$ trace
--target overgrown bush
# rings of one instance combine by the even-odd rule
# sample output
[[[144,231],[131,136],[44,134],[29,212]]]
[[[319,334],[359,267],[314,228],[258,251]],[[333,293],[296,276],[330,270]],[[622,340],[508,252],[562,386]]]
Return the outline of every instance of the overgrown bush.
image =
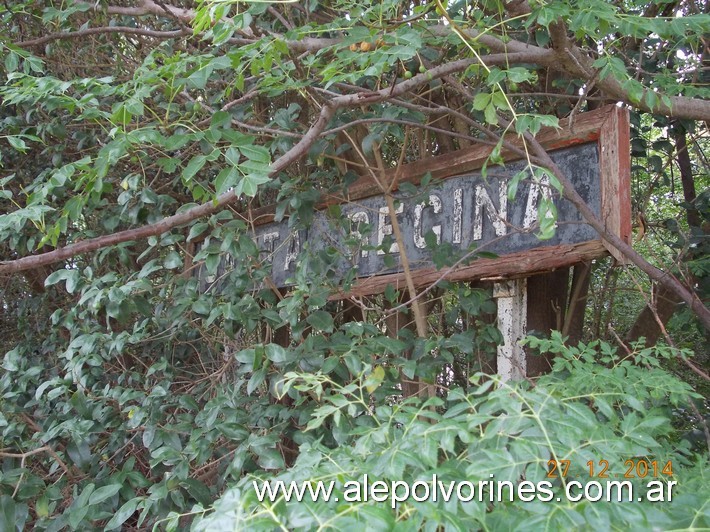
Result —
[[[468,393],[452,388],[445,399],[431,399],[423,405],[414,400],[371,407],[368,397],[380,379],[377,367],[365,369],[360,380],[342,388],[323,375],[289,373],[284,386],[317,396],[319,406],[312,414],[299,457],[294,466],[279,472],[264,470],[251,472],[229,489],[194,525],[193,530],[358,529],[366,525],[368,530],[446,530],[620,529],[699,528],[710,526],[708,459],[701,446],[696,449],[673,426],[674,409],[697,397],[690,387],[661,369],[658,362],[672,353],[666,348],[640,349],[625,357],[606,344],[597,342],[566,348],[558,335],[549,340],[529,338],[528,345],[558,354],[553,372],[533,382],[504,383],[480,373],[471,377],[475,385]],[[311,482],[335,480],[335,493],[342,501],[347,481],[380,481],[430,482],[434,474],[441,482],[502,480],[539,482],[548,479],[558,495],[567,481],[605,480],[589,474],[589,461],[598,476],[604,460],[608,462],[610,478],[620,477],[640,461],[662,465],[647,477],[631,479],[638,494],[649,479],[679,482],[670,502],[577,502],[535,501],[490,502],[487,495],[482,502],[409,501],[392,508],[390,502],[312,502],[307,495],[302,501],[258,502],[254,485],[256,479]],[[331,421],[336,428],[345,416],[356,423],[335,449],[324,444],[322,428]],[[552,469],[549,460],[571,463],[566,477],[546,478]],[[644,470],[631,472],[638,477]]]
[[[459,350],[463,333],[486,346],[473,329],[426,340],[390,338],[375,326],[361,322],[334,323],[324,317],[321,334],[310,334],[300,344],[285,348],[272,343],[233,344],[230,350],[211,353],[190,328],[174,332],[170,344],[148,331],[184,311],[168,307],[160,319],[145,320],[146,331],[107,332],[98,325],[94,331],[69,319],[82,309],[55,313],[55,328],[33,352],[18,347],[5,355],[0,383],[2,439],[1,514],[5,529],[182,528],[192,526],[197,530],[350,527],[436,529],[439,525],[454,529],[596,526],[708,526],[707,442],[688,439],[674,424],[677,410],[698,397],[689,386],[662,369],[660,362],[679,353],[667,347],[641,348],[624,357],[603,342],[567,348],[557,334],[548,340],[529,337],[529,347],[557,354],[553,372],[532,382],[502,383],[480,372],[472,375],[465,390],[459,380],[426,403],[400,397],[401,370],[421,376],[476,357],[469,342],[468,354]],[[472,502],[409,502],[401,504],[298,502],[257,503],[253,480],[335,480],[340,487],[349,480],[430,481],[435,473],[441,482],[486,480],[541,481],[550,470],[549,460],[570,460],[568,479],[590,480],[587,462],[608,461],[611,473],[625,473],[625,460],[656,461],[658,480],[679,482],[671,502],[640,503]],[[430,353],[435,345],[440,348],[407,370],[406,350]],[[467,289],[458,294],[475,311],[485,299]],[[135,359],[137,348],[156,358]],[[46,347],[63,345],[65,350],[55,354]],[[62,331],[68,328],[74,339],[63,340]],[[181,288],[179,283],[172,290],[178,301]],[[202,346],[197,358],[192,344]],[[558,490],[563,479],[551,480]],[[661,471],[670,460],[673,470]]]
[[[710,315],[704,305],[708,290],[708,124],[707,9],[694,0],[606,1],[308,1],[156,0],[56,1],[12,0],[0,9],[0,471],[0,530],[308,528],[528,528],[708,526],[706,434],[691,403],[703,373],[681,365],[686,352],[660,347],[617,356],[606,343],[566,348],[559,337],[529,343],[558,356],[554,372],[533,382],[499,385],[495,378],[496,344],[501,341],[484,281],[449,283],[445,274],[427,287],[392,283],[374,296],[348,292],[359,274],[353,250],[339,257],[334,245],[289,254],[289,288],[274,284],[266,238],[255,244],[253,230],[272,218],[293,230],[310,227],[315,211],[323,208],[356,248],[364,242],[337,198],[358,202],[371,193],[402,193],[414,202],[424,201],[439,172],[414,176],[435,156],[452,172],[476,170],[453,162],[466,152],[492,177],[498,163],[522,160],[536,181],[550,162],[546,149],[552,126],[574,131],[603,103],[630,108],[635,251],[625,243],[609,241],[641,270],[594,267],[588,338],[611,339],[639,323],[664,325],[677,346],[694,348],[703,361]],[[387,481],[509,479],[514,482],[544,479],[551,460],[571,460],[570,478],[585,478],[585,466],[605,459],[618,474],[627,459],[663,463],[659,476],[679,482],[673,503],[409,503],[398,505],[255,502],[253,479],[358,479],[365,474]],[[436,268],[490,254],[492,247],[457,249],[445,241],[443,220],[423,237]],[[587,292],[582,283],[559,301],[540,301],[539,310],[554,310],[556,327],[582,338],[572,309]],[[398,231],[386,236],[382,210],[366,224],[380,235],[362,250],[383,255],[386,268],[399,269],[393,249]],[[687,304],[683,311],[643,321],[643,309],[662,286]],[[530,231],[549,239],[557,223],[546,193],[537,208],[540,226],[510,227],[509,237]],[[494,194],[478,208],[487,231],[497,234],[506,195]],[[508,203],[526,200],[521,172],[508,182]],[[410,397],[425,388],[438,394],[423,404]],[[398,220],[393,199],[387,203],[390,221]],[[560,172],[550,185],[569,180]]]

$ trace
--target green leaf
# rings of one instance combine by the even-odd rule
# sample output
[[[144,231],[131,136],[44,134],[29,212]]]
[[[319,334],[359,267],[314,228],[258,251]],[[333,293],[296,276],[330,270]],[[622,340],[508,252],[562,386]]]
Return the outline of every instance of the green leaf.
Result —
[[[211,305],[208,299],[203,297],[194,302],[191,307],[193,311],[198,314],[205,315],[205,316],[209,314],[211,309]]]
[[[647,90],[649,91],[645,91],[645,99],[648,106],[651,110],[654,110],[658,103],[659,98],[657,93],[656,92],[652,90]]]
[[[203,155],[194,156],[183,170],[182,177],[183,181],[186,182],[190,181],[204,166],[207,161],[207,156]]]
[[[542,28],[540,28],[535,31],[535,39],[538,46],[544,48],[549,44],[550,40],[549,32]]]
[[[210,123],[210,128],[222,128],[229,127],[231,120],[231,116],[229,112],[225,111],[218,111],[213,114]]]
[[[270,153],[268,149],[262,146],[258,145],[242,145],[239,149],[244,156],[251,160],[266,166],[270,165],[271,161],[271,157]]]
[[[332,332],[334,327],[333,319],[330,313],[320,310],[314,312],[307,316],[306,321],[317,331],[328,332]]]
[[[180,523],[181,516],[178,512],[172,511],[167,515],[165,527],[166,532],[176,532]]]
[[[122,487],[122,484],[112,484],[105,486],[101,487],[92,492],[88,502],[89,506],[97,505],[103,502],[112,497],[119,492]]]
[[[385,375],[385,371],[383,367],[378,365],[367,378],[364,384],[366,388],[369,393],[373,393],[382,383],[384,379]]]
[[[235,167],[238,167],[241,155],[239,150],[236,147],[232,146],[225,151],[224,156],[226,162]]]
[[[388,284],[385,288],[384,295],[387,300],[391,303],[395,303],[397,299],[398,292],[394,287],[392,284]]]
[[[130,113],[125,105],[121,104],[116,109],[111,116],[111,121],[114,123],[119,124],[124,126],[130,122],[132,118],[132,114]]]
[[[2,368],[9,372],[13,372],[19,370],[20,366],[20,355],[17,348],[9,351],[5,354],[3,361]]]
[[[643,98],[646,89],[641,83],[634,79],[627,79],[622,86],[623,90],[627,93],[629,100],[630,101],[635,104],[640,104]]]
[[[167,445],[165,445],[151,451],[151,458],[150,462],[152,467],[160,463],[165,463],[166,465],[170,465],[175,463],[181,459],[182,457],[179,451]]]
[[[134,98],[130,98],[125,102],[124,106],[129,113],[134,116],[142,116],[144,113],[144,107],[143,102],[138,99]]]
[[[257,462],[262,468],[267,470],[282,469],[284,466],[283,458],[280,452],[275,449],[265,448],[267,449],[261,449],[257,454]]]
[[[193,88],[200,89],[204,89],[211,74],[213,70],[208,64],[200,67],[187,78],[188,82]]]
[[[491,100],[495,107],[499,109],[508,109],[509,105],[505,95],[502,91],[495,91],[492,95]]]
[[[105,530],[113,530],[118,528],[133,515],[143,500],[140,496],[135,498],[131,499],[122,505],[106,525]]]
[[[532,72],[525,68],[521,67],[514,67],[509,69],[508,69],[506,73],[509,80],[515,83],[521,83],[532,80],[535,77]]]
[[[49,275],[45,280],[45,287],[53,285],[61,281],[66,281],[66,289],[68,293],[73,293],[79,281],[79,270],[72,270],[62,269],[64,270],[59,270]]]
[[[512,179],[509,180],[507,194],[509,201],[513,201],[517,194],[518,187],[520,182],[525,179],[528,175],[527,170],[522,170],[514,175]]]
[[[486,123],[493,125],[498,125],[498,120],[496,108],[491,102],[485,109],[484,114]]]
[[[487,78],[487,84],[492,86],[497,84],[504,80],[506,76],[506,72],[494,66],[489,72]]]
[[[188,478],[180,482],[180,486],[186,489],[189,494],[193,497],[201,504],[205,506],[209,506],[213,502],[213,498],[207,486],[203,483],[195,479]]]
[[[76,529],[84,519],[88,512],[89,508],[88,501],[95,488],[95,484],[89,483],[82,491],[80,495],[74,501],[67,511],[69,518],[69,523],[72,528]]]
[[[9,52],[5,58],[5,68],[8,73],[13,72],[17,70],[19,65],[19,55],[14,52]]]
[[[491,101],[491,94],[482,92],[476,95],[473,102],[473,109],[476,110],[481,111],[487,108]]]
[[[557,209],[553,201],[546,198],[541,198],[538,208],[539,231],[536,236],[541,240],[548,240],[554,237],[557,225]]]
[[[7,531],[15,531],[20,532],[25,529],[25,524],[28,517],[28,508],[27,504],[21,503],[16,503],[9,494],[4,494],[0,496],[0,530]]]
[[[259,185],[269,182],[270,178],[266,175],[261,175],[249,174],[244,176],[235,188],[235,194],[238,195],[244,194],[248,197],[255,197],[257,193]]]
[[[214,185],[216,194],[220,195],[235,187],[239,179],[239,173],[236,167],[229,167],[221,170],[216,179]]]
[[[23,153],[27,150],[28,146],[20,136],[7,136],[6,138],[11,146],[15,149]]]
[[[69,199],[65,205],[64,210],[70,220],[74,221],[78,220],[85,203],[85,198],[81,196],[76,196]]]
[[[292,358],[292,352],[277,344],[272,344],[265,345],[265,352],[268,359],[277,364],[281,364],[287,361]]]
[[[332,372],[340,363],[340,359],[336,357],[329,357],[324,360],[323,366],[322,364],[321,370],[323,374],[328,374]]]
[[[192,226],[189,232],[187,239],[188,242],[191,241],[202,234],[210,225],[206,222],[198,222]]]
[[[166,269],[174,269],[179,267],[183,265],[183,261],[179,254],[174,251],[170,251],[168,255],[164,258],[163,265]]]
[[[254,371],[247,384],[247,395],[250,395],[262,385],[266,378],[267,374],[267,370],[266,366]]]
[[[367,523],[367,530],[397,530],[395,519],[395,513],[386,508],[381,505],[376,506],[372,505],[360,505],[358,508],[358,514],[363,521]],[[448,529],[448,527],[441,526],[442,529]]]
[[[406,377],[413,380],[416,372],[417,364],[417,360],[406,360],[402,366],[402,372]]]

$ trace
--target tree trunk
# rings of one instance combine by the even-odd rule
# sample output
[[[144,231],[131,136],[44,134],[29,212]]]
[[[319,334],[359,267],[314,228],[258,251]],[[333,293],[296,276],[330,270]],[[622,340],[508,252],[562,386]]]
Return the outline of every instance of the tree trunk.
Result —
[[[574,266],[572,281],[564,324],[562,331],[563,336],[567,336],[569,345],[574,345],[580,342],[583,337],[583,329],[587,302],[591,277],[591,263],[583,263]]]
[[[656,343],[662,332],[659,321],[665,326],[668,321],[679,307],[681,300],[675,293],[670,291],[663,287],[654,286],[649,304],[640,313],[626,336],[627,342],[634,342],[645,336],[646,346],[650,346]]]
[[[562,330],[565,318],[569,276],[569,270],[565,268],[548,273],[528,277],[527,287],[528,315],[528,331],[548,335],[553,330]],[[543,356],[528,354],[526,361],[527,369],[527,376],[532,377],[547,373],[551,369],[554,356],[549,354]]]
[[[692,170],[692,166],[687,146],[686,133],[682,125],[678,121],[674,121],[672,127],[672,133],[676,143],[675,147],[676,151],[677,162],[680,170],[681,180],[685,202],[689,205],[686,212],[688,224],[691,227],[701,227],[701,219],[698,211],[695,207],[696,194]]]

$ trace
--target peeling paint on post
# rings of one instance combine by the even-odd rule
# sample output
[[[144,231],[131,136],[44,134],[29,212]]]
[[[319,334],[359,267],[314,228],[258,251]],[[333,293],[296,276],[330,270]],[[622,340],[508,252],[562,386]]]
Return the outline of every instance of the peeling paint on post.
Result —
[[[503,344],[497,347],[497,363],[498,373],[503,381],[523,379],[526,375],[526,354],[519,342],[527,333],[527,279],[523,278],[494,284],[493,296],[497,303],[497,311],[498,327],[504,339]]]

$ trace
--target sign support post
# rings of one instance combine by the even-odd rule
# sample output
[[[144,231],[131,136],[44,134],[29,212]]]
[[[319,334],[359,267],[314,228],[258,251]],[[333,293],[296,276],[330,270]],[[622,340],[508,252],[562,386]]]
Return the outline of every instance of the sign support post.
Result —
[[[494,283],[493,295],[497,303],[498,327],[503,337],[503,344],[497,347],[497,363],[498,373],[503,381],[524,379],[526,375],[526,354],[519,342],[527,333],[527,278],[521,278],[512,280]]]

